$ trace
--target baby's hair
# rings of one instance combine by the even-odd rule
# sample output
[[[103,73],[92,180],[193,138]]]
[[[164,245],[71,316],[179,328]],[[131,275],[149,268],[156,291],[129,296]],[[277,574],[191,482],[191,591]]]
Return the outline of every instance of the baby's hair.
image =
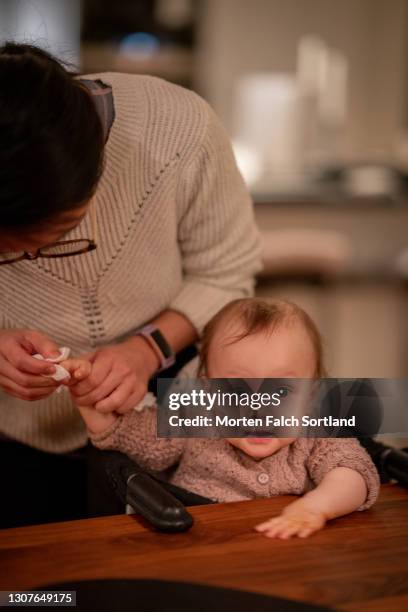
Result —
[[[324,362],[322,338],[313,320],[301,307],[289,301],[283,300],[266,301],[260,298],[244,298],[231,301],[218,312],[207,324],[204,329],[199,352],[200,363],[198,372],[200,376],[206,372],[209,349],[210,345],[221,322],[233,321],[241,324],[239,333],[231,336],[230,344],[237,342],[248,336],[261,332],[271,333],[280,325],[285,322],[298,321],[303,325],[312,343],[316,359],[315,378],[321,378],[326,376]]]

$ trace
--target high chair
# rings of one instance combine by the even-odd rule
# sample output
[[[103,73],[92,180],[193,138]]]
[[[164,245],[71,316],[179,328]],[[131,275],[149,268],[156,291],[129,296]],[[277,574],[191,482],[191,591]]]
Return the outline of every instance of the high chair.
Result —
[[[214,502],[210,499],[184,489],[168,482],[163,475],[158,475],[143,469],[127,456],[121,453],[113,451],[105,451],[101,453],[104,468],[110,484],[126,508],[127,514],[136,513],[141,515],[147,522],[160,531],[171,532],[181,532],[190,529],[193,524],[193,519],[184,506],[210,504]]]
[[[188,491],[171,483],[167,479],[170,473],[152,473],[138,466],[132,459],[121,453],[113,451],[99,451],[104,471],[111,485],[127,513],[138,513],[157,530],[167,532],[183,532],[191,528],[194,521],[185,506],[190,506],[217,503],[207,497]],[[369,379],[356,379],[353,384],[353,401],[347,409],[347,416],[364,414],[365,418],[360,420],[359,426],[352,430],[346,429],[336,433],[336,437],[358,437],[361,443],[370,454],[379,472],[382,484],[394,478],[403,486],[408,487],[408,454],[407,449],[398,450],[377,442],[371,437],[380,430],[383,411],[383,405]],[[330,391],[330,399],[322,409],[322,413],[341,414],[343,407],[341,396],[344,394],[343,385],[350,391],[349,382],[340,380]],[[328,437],[333,433],[328,430]]]

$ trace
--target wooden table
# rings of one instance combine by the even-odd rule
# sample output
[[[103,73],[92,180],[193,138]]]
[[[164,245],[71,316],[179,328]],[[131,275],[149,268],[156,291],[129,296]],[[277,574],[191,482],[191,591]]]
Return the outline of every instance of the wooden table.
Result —
[[[382,486],[380,498],[374,508],[333,521],[327,528],[308,539],[270,540],[251,530],[254,525],[276,513],[289,501],[289,497],[195,507],[191,509],[196,522],[190,533],[169,535],[153,532],[134,516],[119,516],[5,530],[0,533],[0,590],[30,589],[45,583],[100,578],[152,578],[195,582],[240,589],[322,604],[344,610],[397,611],[408,610],[408,491],[395,485]]]

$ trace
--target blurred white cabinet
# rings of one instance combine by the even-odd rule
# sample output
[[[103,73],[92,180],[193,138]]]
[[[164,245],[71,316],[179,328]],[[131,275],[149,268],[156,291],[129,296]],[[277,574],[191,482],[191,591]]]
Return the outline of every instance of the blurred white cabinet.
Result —
[[[310,283],[307,278],[294,281],[276,278],[264,279],[258,285],[257,294],[265,297],[290,299],[304,307],[315,320],[324,336],[328,368],[331,375],[341,377],[408,377],[408,324],[407,320],[408,292],[407,286],[397,278],[393,279],[387,274],[397,253],[408,244],[408,209],[379,207],[374,209],[354,209],[350,207],[327,209],[323,206],[306,206],[257,204],[255,208],[256,219],[260,228],[266,230],[295,227],[330,228],[342,232],[350,239],[354,252],[350,277],[329,279],[321,284]]]

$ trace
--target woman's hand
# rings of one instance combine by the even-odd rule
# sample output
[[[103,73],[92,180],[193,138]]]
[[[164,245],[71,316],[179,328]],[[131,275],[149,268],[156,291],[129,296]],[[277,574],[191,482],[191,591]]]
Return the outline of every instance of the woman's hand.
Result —
[[[267,537],[271,538],[288,539],[295,536],[304,538],[323,528],[326,522],[326,518],[322,512],[312,510],[298,506],[295,502],[283,510],[282,514],[256,526],[255,530],[260,532]]]
[[[48,362],[35,359],[32,355],[39,353],[46,357],[58,357],[60,353],[57,345],[42,333],[34,330],[20,329],[0,330],[0,388],[8,394],[17,398],[29,401],[39,400],[47,397],[54,392],[59,383],[49,378],[43,377],[55,373],[55,367]]]
[[[94,352],[83,355],[81,359],[88,359],[92,365],[92,370],[90,376],[81,382],[71,381],[68,384],[75,403],[81,406],[90,406],[103,413],[115,412],[123,414],[127,412],[140,402],[146,393],[149,380],[159,367],[159,360],[154,351],[145,339],[137,335],[119,344],[100,348]]]

